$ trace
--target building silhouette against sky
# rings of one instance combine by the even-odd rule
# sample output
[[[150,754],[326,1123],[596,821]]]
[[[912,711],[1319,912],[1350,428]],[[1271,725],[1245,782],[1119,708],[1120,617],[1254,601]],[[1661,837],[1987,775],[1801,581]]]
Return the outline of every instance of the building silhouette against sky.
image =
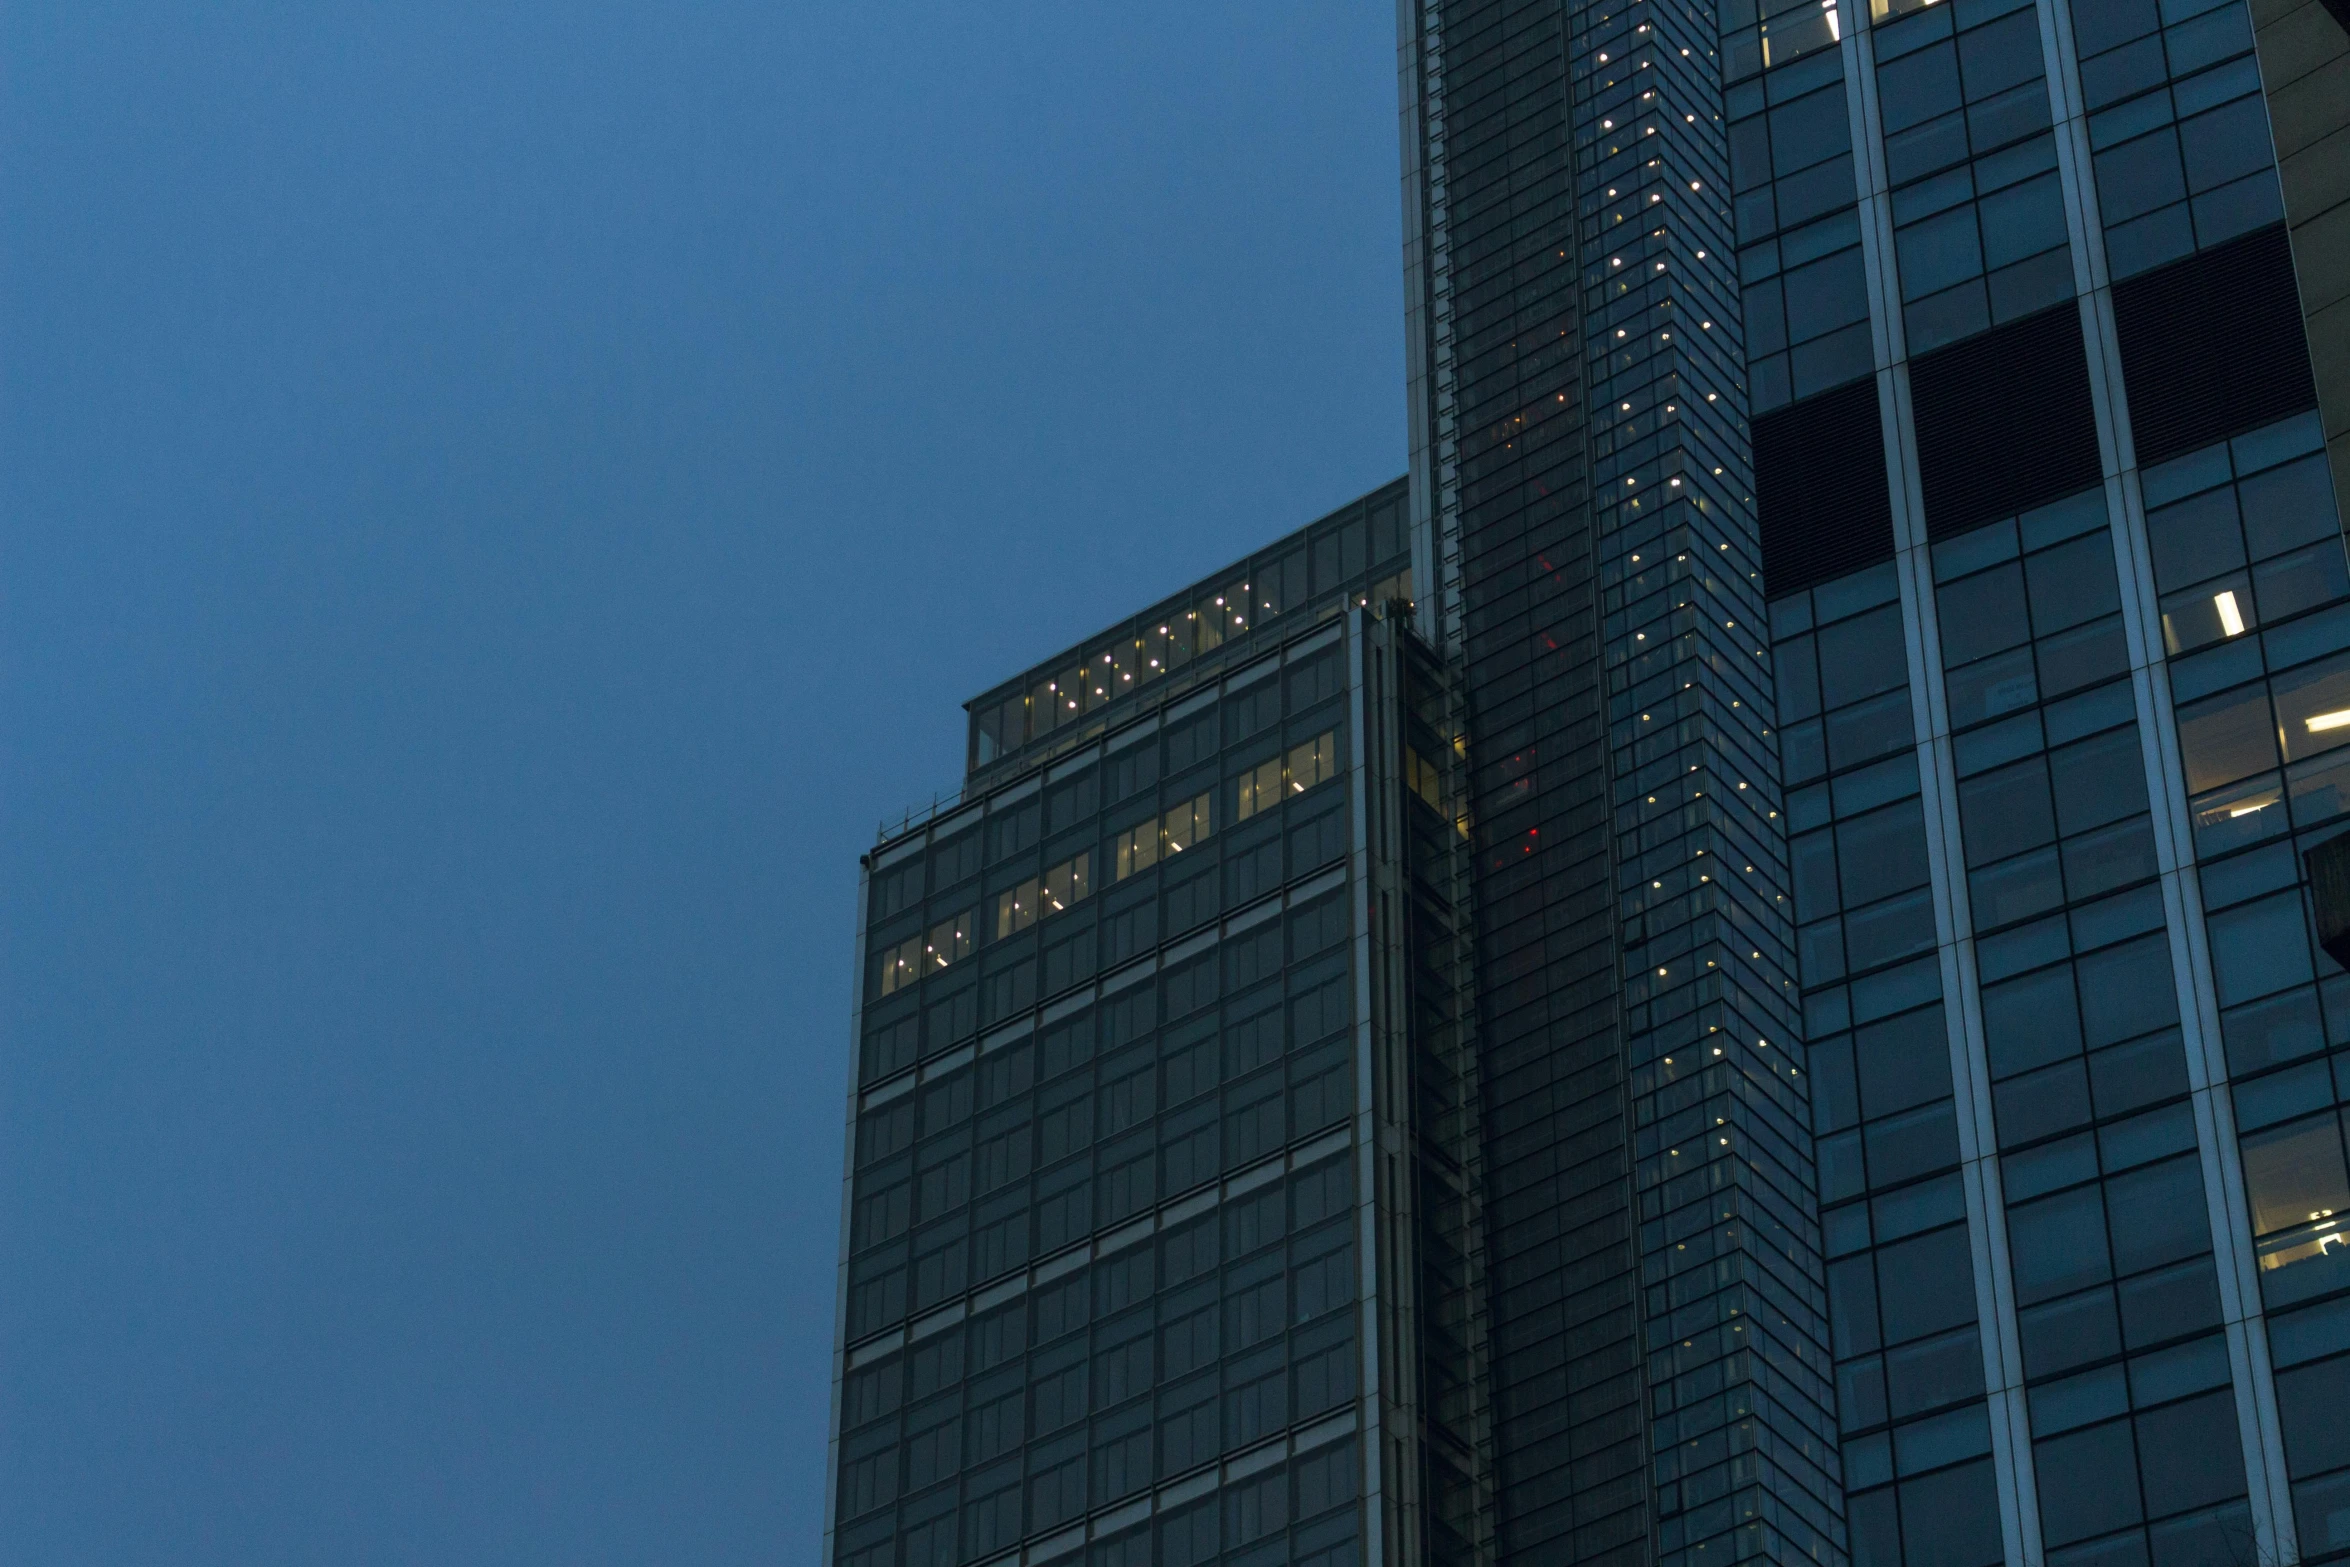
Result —
[[[961,795],[883,831],[863,877],[827,1559],[842,1566],[1808,1562],[1866,1567],[2247,1567],[2350,1556],[2350,978],[2315,947],[2302,854],[2350,825],[2350,581],[2335,494],[2350,477],[2350,41],[2318,0],[1595,1],[1402,5],[1409,475],[973,700]]]

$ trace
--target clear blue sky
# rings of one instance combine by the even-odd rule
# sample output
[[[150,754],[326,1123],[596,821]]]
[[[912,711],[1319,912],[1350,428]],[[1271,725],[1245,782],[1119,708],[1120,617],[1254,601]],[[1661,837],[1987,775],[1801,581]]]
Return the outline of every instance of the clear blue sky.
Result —
[[[0,10],[0,1554],[26,1564],[809,1563],[817,1551],[856,858],[880,815],[956,781],[963,697],[1112,617],[1393,476],[1404,464],[1392,4],[390,3],[151,5],[25,0]]]

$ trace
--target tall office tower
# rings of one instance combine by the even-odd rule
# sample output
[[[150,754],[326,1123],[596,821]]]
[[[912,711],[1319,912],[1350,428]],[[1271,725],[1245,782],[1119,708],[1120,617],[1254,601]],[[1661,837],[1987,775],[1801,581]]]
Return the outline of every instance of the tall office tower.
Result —
[[[829,1558],[858,1567],[1245,1562],[1968,1567],[2275,1567],[2350,1557],[2350,978],[2315,948],[2303,856],[2350,825],[2350,581],[2336,496],[2350,471],[2350,51],[2327,0],[1412,0],[1401,9],[1409,477],[975,701],[963,793],[887,830],[866,864]]]
[[[869,1567],[1028,1559],[1110,1564],[1472,1559],[1487,1518],[1475,1063],[1464,1028],[1467,879],[1456,693],[1401,614],[1412,594],[1403,484],[1393,484],[973,702],[968,780],[956,800],[885,830],[866,862],[844,1253],[832,1561]]]
[[[2250,13],[2232,0],[1889,0],[1728,6],[1714,19],[1662,2],[1514,8],[1428,0],[1407,10],[1404,67],[1416,512],[1430,535],[1431,627],[1469,698],[1483,1082],[1576,1082],[1578,1117],[1526,1093],[1493,1094],[1486,1157],[1498,1550],[1502,1556],[1795,1556],[1917,1567],[2318,1559],[2350,1547],[2350,1307],[2333,1226],[2348,1198],[2331,1046],[2350,1039],[2350,992],[2313,962],[2297,852],[2340,827],[2350,715],[2350,582],[2321,444],[2342,432],[2343,41],[2322,7],[2265,6],[2257,60]],[[1659,929],[1696,951],[1741,880],[1659,911],[1718,844],[1643,813],[1672,753],[1721,832],[1723,755],[1743,757],[1788,860],[1754,853],[1785,933],[1749,917],[1751,967],[1700,999],[1763,1027],[1778,955],[1799,999],[1810,1159],[1765,1147],[1781,1098],[1733,1038],[1695,1117],[1663,1090],[1653,990],[1674,983]],[[1767,1242],[1719,1199],[1709,1282],[1672,1287],[1701,1213],[1654,1164],[1735,1102],[1758,1129],[1714,1144],[1708,1192],[1805,1193],[1805,1213]],[[1768,603],[1767,741],[1713,696]],[[1560,858],[1558,914],[1538,932],[1511,867],[1515,808]],[[1710,1282],[1718,1325],[1747,1319],[1754,1352],[1690,1374],[1705,1344],[1674,1320]],[[1518,1066],[1510,1019],[1534,1002],[1595,1013]],[[1772,1309],[1725,1284],[1766,1265],[1826,1289]],[[1604,886],[1617,950],[1555,935]],[[1505,944],[1550,939],[1536,996],[1502,979]],[[1628,1337],[1647,1363],[1639,1385],[1610,1383]],[[1718,1472],[1699,1469],[1695,1432],[1727,1431]],[[1689,575],[1661,598],[1642,579],[1662,559]],[[1514,1148],[1511,1117],[1558,1119]]]
[[[1428,0],[1406,14],[1407,270],[1415,412],[1412,491],[1430,541],[1428,625],[1469,695],[1485,1150],[1497,1553],[1506,1562],[1836,1561],[1842,1551],[1828,1326],[1770,698],[1759,536],[1748,459],[1736,244],[1713,11],[1679,2],[1536,6]],[[1866,373],[1865,333],[1856,362],[1849,336],[1800,377]]]

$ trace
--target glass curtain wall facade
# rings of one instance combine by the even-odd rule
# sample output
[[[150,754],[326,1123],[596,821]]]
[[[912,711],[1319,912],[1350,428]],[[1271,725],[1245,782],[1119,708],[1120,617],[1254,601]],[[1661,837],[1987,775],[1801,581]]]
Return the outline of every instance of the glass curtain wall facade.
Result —
[[[2240,5],[1956,2],[1841,11],[1834,70],[1724,46],[1748,322],[1784,309],[1790,345],[1818,338],[1847,308],[1804,319],[1788,259],[1782,120],[1807,93],[1842,97],[1870,372],[1774,382],[1755,333],[1753,436],[1836,1369],[1847,1528],[1855,1560],[1953,1566],[2321,1560],[2350,1548],[2337,1413],[2350,1339],[2300,1302],[2340,1289],[2326,1242],[2340,1132],[2324,998],[2296,856],[2340,818],[2329,760],[2344,555],[2248,14]]]
[[[1930,542],[1919,552],[1774,598],[1771,607],[1834,1333],[1849,1523],[1856,1557],[1948,1563],[2252,1560],[2282,1547],[2312,1561],[2340,1551],[2337,1384],[2350,1362],[2282,1373],[2350,1340],[2309,1326],[2330,1313],[2262,1317],[2350,1284],[2329,1246],[2341,1126],[2325,1052],[2349,1024],[2312,954],[2296,849],[2340,829],[2342,764],[2320,747],[2342,702],[2341,547],[2314,414],[2304,414],[2142,473],[2158,582],[2202,579],[2164,601],[2142,583],[2153,661],[2133,666],[2118,537],[2102,487]],[[2262,606],[2237,563],[2262,550],[2305,583]],[[1891,695],[1901,698],[1866,746],[1837,751],[1838,724]],[[2139,700],[2166,673],[2171,733],[2151,745]],[[2249,482],[2268,543],[2241,543]],[[1916,565],[1924,602],[1903,604],[1903,566]]]
[[[1748,388],[1716,14],[1706,5],[1425,0],[1406,9],[1408,338],[1415,384],[1414,495],[1430,545],[1423,627],[1447,646],[1469,699],[1477,883],[1480,1052],[1484,1061],[1497,1554],[1508,1561],[1842,1559],[1827,1311],[1770,711],[1759,532],[1745,434]]]
[[[2319,106],[2342,46],[2308,8],[2246,6],[2147,0],[1740,1],[1696,17],[1667,4],[1505,6],[1424,1],[1405,7],[1406,221],[1414,508],[1427,536],[1422,623],[1460,670],[1474,768],[1500,1556],[1729,1554],[1947,1566],[2320,1560],[2350,1547],[2340,1428],[2350,1306],[2330,1306],[2341,1127],[2329,962],[2313,947],[2299,856],[2339,819],[2333,777],[2342,538],[2326,461],[2340,253],[2323,254],[2345,93]],[[1642,819],[1663,693],[1693,705],[1743,670],[1760,677],[1743,707],[1670,708],[1692,805],[1726,773],[1759,796],[1758,909],[1740,929],[1754,983],[1737,1026],[1768,1038],[1772,1001],[1798,1001],[1782,1097],[1746,1069],[1736,1091],[1810,1121],[1791,1157],[1738,1147],[1716,1183],[1803,1193],[1788,1239],[1746,1243],[1819,1289],[1814,1315],[1780,1306],[1781,1364],[1731,1361],[1773,1396],[1733,1393],[1727,1480],[1690,1484],[1686,1342],[1648,1291],[1654,1101],[1653,994],[1659,825]],[[1642,571],[1729,565],[1661,601],[1683,618],[1643,625]],[[1649,497],[1672,475],[1685,479],[1678,533]],[[1568,1024],[1513,1057],[1527,1010]],[[1646,1362],[1637,1397],[1598,1370]],[[1573,1283],[1550,1283],[1557,1235]]]
[[[888,829],[866,860],[840,1309],[829,1560],[866,1567],[1030,1560],[1105,1564],[1477,1559],[1487,1505],[1477,1066],[1462,1011],[1470,986],[1460,753],[1445,669],[1374,595],[1400,580],[1399,484],[1307,530],[1147,616],[972,704],[973,775],[961,799]],[[1063,704],[1071,670],[1109,672],[1156,628],[1325,556],[1340,567],[1163,669],[1036,731],[1003,716],[1034,689]]]
[[[1400,7],[1409,475],[973,700],[962,792],[884,827],[863,878],[827,1560],[862,1567],[1804,1562],[1835,1567],[2270,1567],[2350,1558],[2350,980],[2315,943],[2304,855],[2350,828],[2350,581],[2337,494],[2350,413],[2348,36],[2311,0],[1408,0]]]

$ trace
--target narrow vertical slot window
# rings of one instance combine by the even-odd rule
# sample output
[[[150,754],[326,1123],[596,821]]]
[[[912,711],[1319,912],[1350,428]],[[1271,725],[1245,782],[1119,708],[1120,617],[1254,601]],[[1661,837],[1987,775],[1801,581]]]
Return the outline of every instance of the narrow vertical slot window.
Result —
[[[1001,940],[1024,930],[1038,918],[1039,879],[1031,878],[998,895],[996,902],[994,929],[995,939]]]

